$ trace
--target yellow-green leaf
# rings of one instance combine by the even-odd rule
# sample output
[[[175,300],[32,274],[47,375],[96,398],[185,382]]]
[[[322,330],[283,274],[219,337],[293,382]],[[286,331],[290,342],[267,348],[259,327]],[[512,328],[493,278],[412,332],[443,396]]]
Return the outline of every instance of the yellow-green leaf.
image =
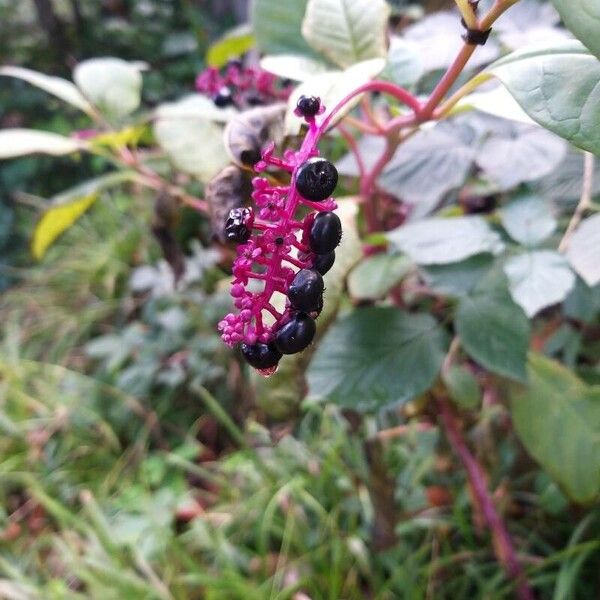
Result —
[[[79,198],[66,204],[57,205],[52,207],[45,212],[35,228],[31,245],[32,254],[36,259],[40,260],[50,246],[58,237],[75,223],[93,204],[97,200],[98,194],[95,193],[90,195]]]
[[[226,65],[229,60],[240,57],[254,47],[256,43],[255,37],[245,25],[228,33],[209,47],[206,57],[206,63],[212,67],[220,68]]]

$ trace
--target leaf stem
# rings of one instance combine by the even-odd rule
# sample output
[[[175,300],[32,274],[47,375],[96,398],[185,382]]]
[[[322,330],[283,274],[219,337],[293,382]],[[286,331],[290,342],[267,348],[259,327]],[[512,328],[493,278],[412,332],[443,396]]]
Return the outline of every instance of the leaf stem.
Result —
[[[534,596],[517,557],[514,545],[509,533],[494,504],[493,500],[487,488],[486,477],[483,469],[469,449],[458,425],[452,408],[446,395],[438,393],[436,398],[442,422],[444,426],[449,443],[463,464],[466,471],[473,498],[491,531],[495,555],[509,578],[516,580],[516,592],[519,600],[534,600]]]

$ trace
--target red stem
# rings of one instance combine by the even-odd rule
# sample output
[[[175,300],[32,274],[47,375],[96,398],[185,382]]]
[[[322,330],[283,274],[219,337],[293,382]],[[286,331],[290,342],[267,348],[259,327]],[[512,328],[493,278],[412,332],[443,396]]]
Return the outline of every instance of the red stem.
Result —
[[[469,482],[473,495],[492,534],[494,551],[498,560],[503,567],[508,577],[515,580],[517,595],[520,600],[534,600],[534,596],[519,562],[516,553],[511,537],[495,506],[492,498],[488,491],[484,472],[481,466],[470,451],[457,424],[455,416],[447,398],[442,395],[437,395],[437,402],[448,440],[462,462],[467,473]]]

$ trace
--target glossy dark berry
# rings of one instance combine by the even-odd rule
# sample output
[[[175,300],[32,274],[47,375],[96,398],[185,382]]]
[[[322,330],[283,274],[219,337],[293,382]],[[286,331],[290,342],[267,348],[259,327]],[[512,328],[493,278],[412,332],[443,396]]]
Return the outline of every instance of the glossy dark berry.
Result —
[[[305,162],[299,167],[296,178],[296,187],[301,196],[308,200],[315,201],[321,201],[326,199],[331,196],[337,184],[338,178],[338,172],[334,165],[330,162],[322,158],[314,157]]]
[[[232,68],[242,69],[243,65],[242,60],[238,59],[232,59],[227,62],[227,68],[234,67]]]
[[[251,345],[243,343],[241,347],[242,354],[245,360],[253,367],[257,369],[268,369],[277,365],[282,356],[281,352],[277,350],[273,344],[258,343]]]
[[[309,244],[311,249],[317,254],[327,254],[333,250],[339,245],[342,234],[342,227],[340,219],[334,212],[328,211],[322,211],[317,214],[310,230],[309,237]]]
[[[316,325],[314,319],[303,313],[297,313],[291,320],[278,330],[275,336],[274,343],[277,349],[284,354],[294,354],[303,350],[312,343],[316,330]]]
[[[230,211],[225,223],[224,230],[225,238],[228,242],[235,243],[244,243],[248,241],[251,235],[251,231],[254,218],[253,212],[251,208],[235,208]]]
[[[323,279],[321,274],[315,270],[309,269],[302,269],[297,273],[288,289],[287,295],[293,308],[300,311],[308,313],[318,310],[319,304],[322,298],[324,287]]]
[[[308,117],[313,117],[317,115],[320,109],[321,103],[318,97],[311,96],[307,96],[301,95],[297,102],[296,108],[296,112],[299,116]]]
[[[323,254],[317,254],[312,267],[322,275],[325,275],[332,267],[335,261],[335,251],[330,251],[330,252]]]
[[[233,98],[231,90],[227,86],[223,86],[219,91],[213,99],[214,104],[219,108],[223,108],[229,106],[233,104]]]

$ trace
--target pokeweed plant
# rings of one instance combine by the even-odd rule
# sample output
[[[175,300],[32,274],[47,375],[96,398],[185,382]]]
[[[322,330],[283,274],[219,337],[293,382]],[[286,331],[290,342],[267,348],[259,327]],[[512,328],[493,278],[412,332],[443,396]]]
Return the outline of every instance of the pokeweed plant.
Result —
[[[233,261],[231,293],[235,310],[218,323],[225,344],[240,345],[243,358],[263,375],[273,375],[284,354],[312,353],[306,376],[309,399],[325,399],[364,415],[400,406],[399,416],[426,425],[437,417],[466,472],[475,510],[491,530],[494,551],[520,598],[534,597],[511,536],[490,493],[484,468],[467,442],[459,415],[470,419],[480,404],[497,408],[505,398],[519,439],[574,502],[589,503],[600,494],[600,476],[596,330],[591,326],[598,314],[600,217],[586,215],[597,208],[594,155],[599,153],[600,13],[585,0],[553,2],[562,19],[580,41],[572,40],[534,0],[455,1],[459,14],[446,15],[463,33],[454,60],[428,54],[436,28],[426,20],[389,42],[389,10],[384,0],[311,0],[291,6],[283,31],[273,24],[280,0],[256,0],[251,18],[264,72],[238,61],[225,65],[229,51],[235,57],[235,38],[225,38],[218,54],[226,57],[197,78],[198,93],[133,119],[140,103],[141,65],[111,59],[83,62],[74,73],[75,84],[13,67],[2,68],[0,74],[19,77],[50,92],[87,113],[97,128],[68,138],[34,131],[8,130],[0,133],[0,159],[39,151],[58,155],[84,151],[100,156],[120,169],[61,196],[41,220],[34,236],[34,253],[40,258],[55,237],[94,203],[100,188],[133,180],[211,217],[226,263],[228,241],[239,244]],[[334,210],[353,201],[334,193],[336,187],[353,192],[360,218],[343,226],[362,229],[364,257],[338,271],[342,222]],[[319,333],[314,320],[325,307],[325,286],[334,287],[334,276],[347,282],[350,300],[370,305],[350,312]],[[554,42],[523,47],[507,19],[512,13],[524,32],[546,18]],[[187,186],[170,176],[151,148],[139,144],[149,121],[158,144],[175,168],[191,177]],[[336,152],[344,141],[351,153],[338,161],[321,156],[321,147]],[[579,197],[574,212],[547,200],[570,200]],[[205,198],[192,194],[193,180],[205,183]],[[422,75],[443,71],[429,90]],[[472,74],[478,47],[484,69]],[[496,78],[505,86],[479,89]],[[583,156],[549,131],[587,153]],[[495,61],[502,47],[514,50]],[[288,77],[296,77],[300,84],[292,90]],[[559,212],[569,222],[559,229]]]

